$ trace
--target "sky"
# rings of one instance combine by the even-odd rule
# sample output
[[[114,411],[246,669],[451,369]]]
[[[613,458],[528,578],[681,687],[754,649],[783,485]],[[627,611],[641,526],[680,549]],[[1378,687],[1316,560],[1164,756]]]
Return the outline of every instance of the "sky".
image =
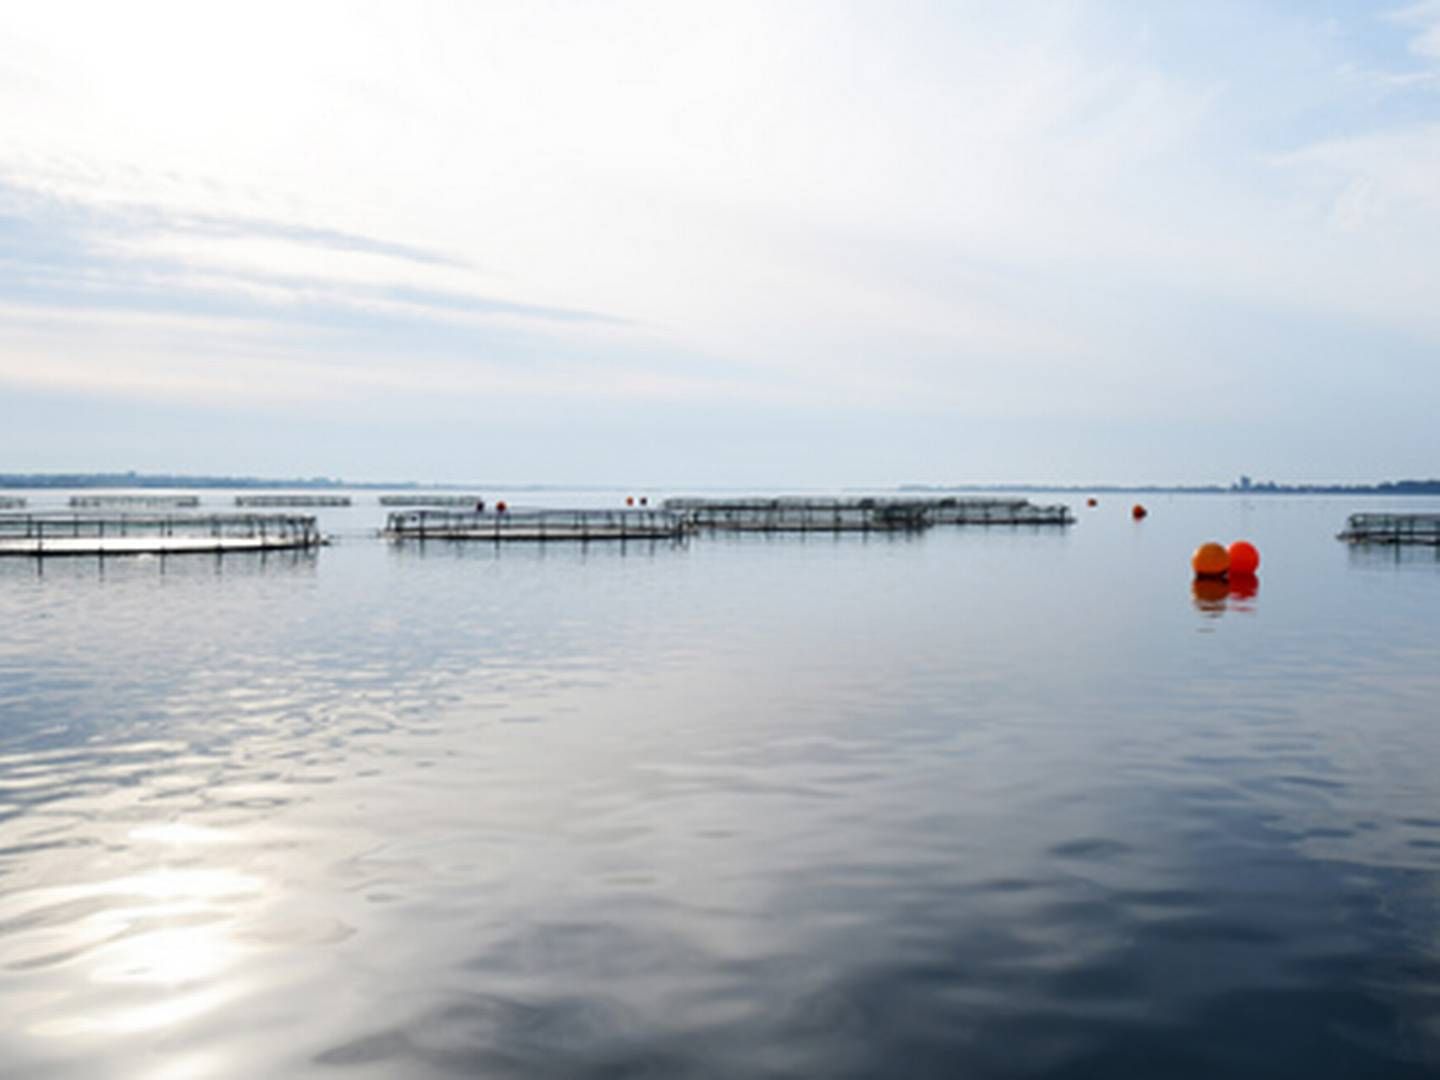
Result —
[[[1255,478],[1358,481],[1440,474],[1440,0],[1423,2],[883,3],[78,3],[0,6],[0,472],[110,470],[496,483],[815,486],[912,482],[1205,483]]]

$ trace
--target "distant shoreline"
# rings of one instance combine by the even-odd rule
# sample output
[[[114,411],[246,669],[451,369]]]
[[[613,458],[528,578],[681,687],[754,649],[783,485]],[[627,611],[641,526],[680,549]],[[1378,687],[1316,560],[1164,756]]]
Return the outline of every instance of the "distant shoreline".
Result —
[[[685,485],[445,483],[354,481],[328,477],[278,478],[130,473],[44,473],[0,474],[0,489],[98,489],[131,488],[147,489],[354,490],[434,491],[606,491],[626,487],[638,490],[733,490],[737,485]],[[1156,485],[1000,483],[944,484],[904,483],[892,489],[906,494],[988,493],[995,492],[1062,492],[1084,494],[1220,494],[1263,495],[1440,496],[1440,479],[1387,481],[1369,484],[1314,483],[1296,484],[1261,483],[1222,485]],[[863,491],[888,490],[880,485],[863,487]],[[769,485],[750,485],[758,490],[771,490]],[[800,484],[772,490],[798,490]],[[839,490],[862,490],[853,485]]]
[[[275,478],[126,473],[82,473],[0,474],[0,489],[105,489],[128,488],[151,489],[343,490],[434,491],[495,490],[544,490],[552,488],[571,490],[588,490],[586,485],[517,485],[474,483],[441,483],[358,481],[322,477],[302,478]],[[609,490],[603,487],[590,486],[597,490]]]
[[[909,493],[1004,492],[1066,492],[1100,494],[1110,493],[1256,495],[1305,495],[1318,494],[1351,495],[1421,495],[1440,496],[1440,480],[1405,480],[1372,484],[1280,484],[1269,482],[1244,487],[1237,485],[1120,485],[1107,484],[1087,485],[1063,484],[980,484],[946,485],[904,484],[899,486],[900,491]]]
[[[190,476],[166,474],[127,473],[66,473],[0,474],[0,488],[42,489],[47,488],[301,488],[356,488],[379,487],[412,488],[422,486],[414,484],[355,484],[332,478],[315,478],[273,479],[250,477]]]

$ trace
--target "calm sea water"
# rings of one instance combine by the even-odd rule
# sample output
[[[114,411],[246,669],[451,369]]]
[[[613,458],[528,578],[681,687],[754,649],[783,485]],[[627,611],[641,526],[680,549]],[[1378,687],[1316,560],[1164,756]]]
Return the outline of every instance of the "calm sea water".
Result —
[[[1434,552],[1353,551],[1332,537],[1363,500],[1157,496],[1142,524],[1113,496],[1067,531],[941,529],[912,537],[701,537],[679,545],[390,547],[369,534],[382,516],[368,494],[325,516],[339,542],[315,555],[0,562],[0,1073],[8,1076],[991,1077],[1434,1076],[1440,1069],[1440,566]],[[1261,587],[1253,596],[1194,594],[1187,556],[1198,541],[1246,536],[1262,549]]]

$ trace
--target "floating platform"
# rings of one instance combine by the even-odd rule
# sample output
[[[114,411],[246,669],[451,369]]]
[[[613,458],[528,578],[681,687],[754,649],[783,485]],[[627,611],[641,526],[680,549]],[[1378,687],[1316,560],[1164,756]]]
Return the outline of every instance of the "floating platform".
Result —
[[[1345,529],[1337,538],[1354,544],[1379,544],[1440,546],[1440,513],[1384,513],[1366,512],[1349,515]]]
[[[352,505],[352,497],[345,495],[277,494],[261,494],[259,495],[237,495],[234,500],[237,507],[261,508],[304,507],[347,507]]]
[[[313,516],[232,514],[226,515],[92,515],[58,514],[0,514],[0,556],[29,556],[208,553],[302,549],[316,547],[325,542]]]
[[[144,495],[122,494],[72,495],[67,502],[70,507],[78,509],[173,509],[194,508],[200,506],[200,497],[195,495]]]
[[[1075,520],[1068,506],[1063,504],[1036,505],[1023,498],[1001,499],[975,498],[950,498],[946,497],[925,503],[926,512],[936,524],[979,525],[1072,525]]]
[[[1025,499],[953,498],[924,499],[884,497],[844,498],[797,497],[747,498],[671,498],[662,503],[665,509],[679,514],[698,528],[731,531],[779,532],[787,531],[852,532],[919,530],[936,525],[1070,525],[1075,521],[1067,505],[1037,506]]]
[[[378,500],[380,505],[391,507],[468,507],[473,508],[485,497],[477,495],[449,494],[438,494],[434,495],[381,495]]]
[[[638,509],[572,509],[568,510],[525,510],[498,512],[467,512],[440,510],[414,510],[390,513],[383,535],[395,541],[459,540],[504,542],[511,541],[549,542],[554,541],[586,542],[615,540],[670,539],[684,536],[695,528],[682,515],[664,510]]]

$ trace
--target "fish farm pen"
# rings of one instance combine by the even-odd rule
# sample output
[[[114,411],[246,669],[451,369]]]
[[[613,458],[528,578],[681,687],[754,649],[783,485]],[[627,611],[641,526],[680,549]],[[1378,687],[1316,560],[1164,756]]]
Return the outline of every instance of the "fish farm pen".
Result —
[[[694,529],[683,516],[663,510],[635,509],[613,509],[527,510],[494,512],[465,512],[424,509],[390,513],[383,535],[395,541],[461,540],[470,541],[580,541],[664,539],[681,537]]]
[[[81,495],[71,496],[68,501],[69,506],[76,509],[173,509],[194,508],[200,506],[200,498],[195,495],[139,495],[108,494],[104,495]]]
[[[1366,512],[1349,515],[1345,530],[1339,534],[1338,539],[1357,544],[1380,544],[1440,546],[1440,513],[1386,513]]]
[[[52,514],[0,514],[0,555],[71,555],[211,553],[312,548],[325,542],[313,516],[232,514],[214,515],[172,515],[138,514],[95,515],[58,513]]]
[[[926,512],[935,524],[982,525],[1025,525],[1030,524],[1053,525],[1069,525],[1075,523],[1069,507],[1063,504],[1035,505],[1024,499],[950,498],[946,497],[925,504]]]
[[[1024,499],[964,499],[949,497],[939,499],[778,497],[721,499],[695,498],[671,498],[662,503],[665,509],[677,513],[698,528],[733,531],[778,532],[790,531],[851,532],[918,530],[941,524],[968,525],[1070,525],[1075,521],[1067,505],[1037,506]]]
[[[378,500],[380,505],[392,507],[475,507],[480,500],[480,496],[470,495],[438,494],[436,495],[381,495]]]
[[[348,507],[352,505],[352,498],[347,495],[270,494],[261,495],[237,495],[234,500],[237,507],[263,508],[306,507]]]

